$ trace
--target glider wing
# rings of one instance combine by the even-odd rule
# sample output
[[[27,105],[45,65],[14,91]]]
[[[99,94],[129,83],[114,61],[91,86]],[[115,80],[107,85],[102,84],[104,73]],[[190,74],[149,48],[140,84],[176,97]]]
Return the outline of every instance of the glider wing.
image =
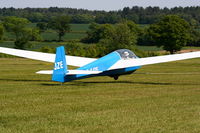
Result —
[[[50,62],[54,63],[55,61],[55,54],[45,53],[32,51],[22,50],[15,49],[9,48],[0,47],[0,53],[8,54],[10,55],[26,58],[37,60],[48,62]],[[96,60],[97,59],[91,58],[82,57],[74,56],[68,56],[67,54],[66,58],[68,65],[79,67],[83,66]]]
[[[196,58],[200,57],[200,51],[198,52],[193,52],[181,54],[166,55],[162,56],[151,57],[143,58],[132,59],[124,60],[120,60],[108,69],[111,70],[124,68],[128,68],[131,67],[147,65],[161,63],[175,61],[187,59]]]

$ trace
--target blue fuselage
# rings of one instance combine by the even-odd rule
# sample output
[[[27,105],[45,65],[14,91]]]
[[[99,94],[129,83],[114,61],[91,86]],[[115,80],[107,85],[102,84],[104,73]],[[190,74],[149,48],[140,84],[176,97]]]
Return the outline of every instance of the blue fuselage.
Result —
[[[118,76],[132,73],[141,67],[141,66],[125,68],[121,69],[110,70],[108,69],[120,60],[122,60],[122,59],[119,53],[115,51],[107,55],[102,57],[99,59],[84,66],[77,69],[78,70],[98,71],[102,71],[102,73],[98,74],[86,74],[70,75],[66,75],[64,80],[67,82],[73,80],[81,79],[90,77],[99,76],[107,76],[114,77]]]

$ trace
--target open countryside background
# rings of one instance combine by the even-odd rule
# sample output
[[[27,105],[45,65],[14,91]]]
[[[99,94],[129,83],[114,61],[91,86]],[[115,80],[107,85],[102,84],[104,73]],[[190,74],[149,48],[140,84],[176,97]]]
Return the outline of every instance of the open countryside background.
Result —
[[[194,59],[153,65],[144,66],[133,74],[119,77],[118,82],[109,77],[98,77],[70,82],[62,85],[51,81],[51,76],[41,75],[34,74],[40,70],[49,70],[53,68],[53,64],[36,61],[0,54],[0,132],[5,133],[9,133],[13,132],[17,133],[26,132],[32,133],[45,132],[105,132],[136,132],[140,133],[151,132],[155,133],[159,132],[186,133],[200,133],[200,59]],[[0,47],[8,47],[12,48],[16,47],[16,42],[24,45],[23,49],[54,53],[57,46],[64,45],[66,49],[67,54],[72,55],[85,56],[98,58],[106,54],[115,49],[124,48],[128,48],[132,50],[140,57],[153,56],[169,54],[169,52],[163,50],[163,46],[157,48],[156,41],[156,37],[153,42],[147,39],[150,35],[147,31],[149,27],[161,21],[165,17],[169,15],[173,18],[179,16],[178,20],[183,20],[187,22],[189,26],[189,37],[185,43],[181,48],[182,52],[187,52],[200,50],[200,7],[178,7],[170,9],[166,8],[162,9],[156,7],[140,8],[142,7],[124,8],[123,10],[106,12],[104,11],[91,11],[79,9],[58,8],[54,7],[45,9],[39,8],[27,8],[23,9],[5,8],[0,9],[0,14],[1,24],[3,33],[1,38]],[[41,29],[36,25],[39,23],[48,24],[50,21],[59,16],[66,16],[71,18],[69,23],[70,30],[63,35],[61,40],[59,40],[58,31],[52,28]],[[5,18],[10,18],[19,22],[24,18],[30,21],[17,31],[21,33],[17,39],[15,32],[4,25]],[[120,36],[125,40],[114,46],[113,39],[109,36],[122,35],[117,30],[120,26],[124,27],[127,36]],[[23,31],[29,29],[36,29],[36,34]],[[24,43],[24,33],[30,34]],[[84,37],[88,42],[83,42]],[[124,41],[128,43],[128,45],[124,44]],[[74,67],[69,68],[74,70]],[[138,28],[140,30],[134,31]]]

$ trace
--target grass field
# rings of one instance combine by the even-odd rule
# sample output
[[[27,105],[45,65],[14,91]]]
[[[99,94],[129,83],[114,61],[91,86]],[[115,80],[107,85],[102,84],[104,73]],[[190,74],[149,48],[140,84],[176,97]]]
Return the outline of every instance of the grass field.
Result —
[[[64,35],[62,39],[66,41],[68,40],[72,40],[81,39],[86,36],[86,32],[89,28],[89,24],[70,24],[71,28],[71,32],[70,33],[66,33],[65,36]],[[52,40],[58,40],[58,35],[56,31],[52,30],[49,30],[45,31],[45,32],[41,34],[42,39],[45,40],[51,41]],[[15,38],[14,34],[6,32],[5,33],[4,38],[6,38],[8,40],[14,40]],[[33,28],[37,26],[35,25],[37,24],[33,23],[28,26]]]
[[[40,75],[35,74],[36,71],[43,69],[52,69],[52,64],[18,58],[10,59],[0,58],[0,132],[5,133],[42,133],[46,132],[51,133],[61,133],[65,132],[74,133],[86,132],[125,133],[129,132],[146,133],[200,133],[200,59],[195,59],[155,65],[145,66],[139,70],[134,74],[120,77],[118,81],[114,81],[111,77],[97,77],[66,83],[62,86],[58,83],[52,82],[50,76]]]

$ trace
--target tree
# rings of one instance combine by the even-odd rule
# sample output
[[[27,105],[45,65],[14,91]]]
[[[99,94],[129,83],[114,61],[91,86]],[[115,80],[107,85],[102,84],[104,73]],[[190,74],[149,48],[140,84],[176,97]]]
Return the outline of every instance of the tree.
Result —
[[[83,14],[79,15],[76,15],[72,16],[72,18],[71,22],[73,23],[86,24],[94,22],[94,17],[91,15],[85,14],[81,15]]]
[[[104,51],[106,53],[108,53],[114,50],[122,48],[130,48],[134,46],[136,44],[137,40],[138,34],[140,31],[140,29],[134,22],[130,21],[124,21],[124,22],[113,25],[109,24],[98,24],[94,23],[90,25],[89,29],[90,29],[87,33],[87,37],[83,39],[82,38],[82,42],[89,43],[99,43],[102,45],[100,46],[103,50],[105,47],[106,52]]]
[[[82,42],[87,43],[97,43],[102,39],[108,38],[113,32],[114,31],[114,27],[110,24],[104,24],[100,25],[95,23],[92,23],[89,27],[90,30],[87,32],[87,36],[81,40]]]
[[[36,27],[39,28],[40,32],[42,32],[46,31],[48,27],[47,25],[48,24],[44,22],[40,22],[36,24]]]
[[[13,17],[5,17],[4,21],[3,19],[3,24],[5,28],[8,32],[11,32],[15,34],[16,38],[17,41],[22,35],[22,31],[23,33],[25,26],[26,28],[26,25],[30,23],[27,19],[23,18],[20,18],[12,16]]]
[[[174,15],[169,15],[167,16],[166,16],[161,20],[157,23],[150,26],[148,30],[150,36],[153,42],[159,47],[163,46],[163,49],[168,51],[171,53],[173,53],[181,50],[182,47],[186,45],[187,42],[190,38],[190,28],[189,24],[178,16]]]
[[[64,36],[66,32],[70,32],[70,24],[69,26],[70,21],[70,17],[68,16],[58,16],[53,18],[52,18],[49,23],[49,25],[48,23],[49,27],[57,31],[59,39],[58,37],[59,42],[60,41],[61,41],[63,36]]]
[[[2,24],[0,24],[0,40],[2,40],[4,32],[4,29]]]
[[[16,37],[16,39],[14,43],[15,43],[15,48],[21,49],[25,49],[28,45],[29,48],[30,44],[28,42],[31,40],[38,40],[40,38],[39,33],[40,32],[36,29],[31,28],[27,28],[27,24],[29,24],[29,21],[27,19],[15,17],[6,17],[3,22],[4,27],[5,27],[8,32],[14,33],[14,34]]]
[[[106,45],[107,49],[107,51],[108,53],[115,50],[119,49],[130,48],[136,45],[137,39],[137,34],[131,30],[129,26],[125,23],[120,23],[115,25],[114,33],[112,34],[110,34],[109,38],[108,38],[101,40],[101,43],[105,45]]]

